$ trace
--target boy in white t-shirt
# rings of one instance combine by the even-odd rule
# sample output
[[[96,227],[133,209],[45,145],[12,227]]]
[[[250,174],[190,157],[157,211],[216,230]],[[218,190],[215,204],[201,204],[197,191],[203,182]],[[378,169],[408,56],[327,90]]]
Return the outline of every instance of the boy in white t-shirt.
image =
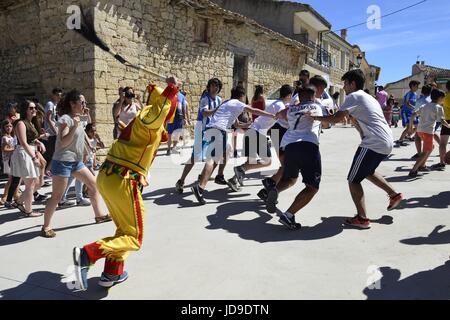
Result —
[[[433,142],[436,122],[441,122],[444,127],[449,128],[450,127],[445,118],[443,109],[441,105],[445,97],[445,93],[443,91],[434,89],[431,93],[431,98],[432,102],[425,105],[414,112],[412,116],[413,118],[417,116],[421,117],[417,129],[417,133],[423,143],[422,153],[421,153],[409,174],[410,177],[417,177],[418,175],[419,168],[426,168],[426,162],[434,148]],[[413,130],[412,125],[412,121],[409,124],[409,130]]]
[[[269,135],[269,130],[275,125],[276,120],[270,117],[263,117],[265,116],[256,118],[256,119],[245,134],[244,139],[244,154],[247,158],[246,162],[242,165],[234,168],[235,176],[227,181],[229,186],[233,191],[239,191],[239,183],[242,187],[246,171],[263,168],[271,165],[271,145]],[[280,98],[271,104],[266,110],[268,112],[275,115],[286,108],[292,97],[293,89],[290,85],[283,85],[280,89]],[[261,160],[257,160],[258,156]]]
[[[347,72],[342,78],[347,96],[346,100],[337,113],[331,116],[323,117],[312,116],[313,119],[323,121],[327,123],[338,123],[343,120],[346,116],[350,116],[355,120],[355,125],[361,136],[362,141],[355,155],[348,177],[349,188],[355,205],[357,210],[357,214],[354,218],[348,219],[344,222],[350,225],[362,229],[366,229],[370,228],[370,221],[367,217],[364,195],[364,191],[361,184],[363,180],[367,179],[386,192],[389,196],[390,201],[387,210],[392,210],[396,208],[403,199],[403,195],[395,191],[392,187],[376,170],[380,164],[391,152],[394,144],[392,133],[377,100],[363,91],[366,80],[364,74],[360,69]]]
[[[255,115],[276,118],[276,116],[268,112],[253,108],[245,104],[246,98],[246,93],[244,88],[238,86],[232,90],[231,99],[223,103],[215,112],[212,116],[210,121],[206,128],[204,139],[206,143],[207,153],[207,159],[199,180],[191,189],[199,203],[202,205],[206,204],[202,194],[213,171],[215,163],[222,163],[226,162],[227,133],[235,122],[240,114],[245,111]]]

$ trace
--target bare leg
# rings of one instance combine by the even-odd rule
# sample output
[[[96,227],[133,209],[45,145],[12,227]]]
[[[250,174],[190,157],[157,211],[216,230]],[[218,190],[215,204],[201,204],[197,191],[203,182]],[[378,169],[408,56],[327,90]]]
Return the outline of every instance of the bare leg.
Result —
[[[94,211],[95,217],[101,217],[105,215],[101,212],[100,203],[100,195],[97,188],[96,183],[95,177],[86,167],[81,170],[73,173],[73,176],[87,186],[89,195],[92,205]]]
[[[44,217],[44,224],[43,228],[45,232],[51,229],[50,224],[51,226],[51,220],[56,208],[62,197],[66,189],[68,181],[68,178],[56,176],[52,176],[52,193],[51,197],[47,201]]]
[[[376,172],[372,175],[367,177],[367,179],[378,187],[385,191],[389,196],[393,196],[398,194],[392,187],[381,175]]]
[[[22,196],[23,204],[27,213],[33,212],[32,211],[33,194],[37,184],[38,184],[39,178],[25,178],[24,181],[25,187],[25,191],[24,191]]]
[[[412,171],[416,172],[420,168],[424,166],[425,166],[426,162],[429,157],[431,153],[431,152],[426,151],[428,152],[423,152],[419,158],[417,159],[416,163],[413,168]]]
[[[356,207],[358,215],[363,218],[367,219],[365,203],[364,191],[362,187],[361,183],[357,183],[349,182],[349,187],[353,201]]]
[[[299,193],[290,207],[289,206],[288,212],[295,214],[307,205],[314,197],[318,191],[319,190],[311,186],[306,185],[306,187]]]
[[[208,181],[211,176],[214,169],[214,163],[212,160],[208,160],[205,164],[203,171],[202,171],[199,184],[200,188],[205,189]]]
[[[440,140],[439,151],[440,157],[440,161],[441,163],[445,163],[445,157],[447,150],[447,145],[449,141],[449,138],[450,136],[446,135],[441,135]]]
[[[415,138],[415,145],[417,150],[417,154],[419,154],[420,155],[422,151],[422,144],[421,139],[416,133]]]

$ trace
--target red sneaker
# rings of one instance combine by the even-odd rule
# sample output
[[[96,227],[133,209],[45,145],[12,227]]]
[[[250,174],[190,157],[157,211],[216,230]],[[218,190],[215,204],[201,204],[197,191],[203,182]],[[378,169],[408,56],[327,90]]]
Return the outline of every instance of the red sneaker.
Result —
[[[390,197],[389,205],[387,209],[389,211],[393,210],[394,209],[400,204],[403,199],[403,194],[400,193]]]
[[[357,216],[345,220],[345,223],[348,225],[359,228],[364,229],[368,229],[371,227],[370,224],[370,220],[368,219],[363,218],[358,215]]]

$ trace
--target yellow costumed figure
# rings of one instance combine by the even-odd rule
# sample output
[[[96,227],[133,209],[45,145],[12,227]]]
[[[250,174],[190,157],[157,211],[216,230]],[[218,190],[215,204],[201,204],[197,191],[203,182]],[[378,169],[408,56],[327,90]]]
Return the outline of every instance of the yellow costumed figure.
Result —
[[[105,258],[105,267],[98,285],[105,287],[110,287],[127,279],[128,275],[124,268],[124,262],[128,255],[129,251],[138,251],[142,244],[144,229],[144,207],[141,193],[142,187],[149,185],[146,178],[159,146],[166,123],[170,121],[175,112],[172,101],[177,95],[178,89],[175,84],[170,83],[165,90],[154,85],[148,86],[149,97],[147,105],[137,116],[122,132],[119,138],[114,142],[98,175],[97,186],[108,208],[117,229],[115,235],[84,246],[83,248],[74,248],[73,255],[77,279],[81,290],[87,290],[87,273],[90,266],[100,259]]]

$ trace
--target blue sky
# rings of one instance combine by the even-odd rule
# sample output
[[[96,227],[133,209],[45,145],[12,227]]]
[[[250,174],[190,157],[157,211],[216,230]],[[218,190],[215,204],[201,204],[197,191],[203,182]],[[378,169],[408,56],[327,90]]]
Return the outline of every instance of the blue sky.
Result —
[[[417,56],[428,65],[450,69],[450,0],[429,0],[424,3],[381,20],[381,29],[369,30],[366,25],[348,29],[348,42],[359,45],[366,54],[369,63],[382,67],[380,79],[378,83],[382,85],[405,77],[411,74],[412,65],[416,62]],[[367,8],[371,5],[378,5],[381,9],[381,16],[421,1],[419,0],[303,0],[298,2],[309,4],[332,24],[332,29],[336,30],[360,23],[368,20]]]

